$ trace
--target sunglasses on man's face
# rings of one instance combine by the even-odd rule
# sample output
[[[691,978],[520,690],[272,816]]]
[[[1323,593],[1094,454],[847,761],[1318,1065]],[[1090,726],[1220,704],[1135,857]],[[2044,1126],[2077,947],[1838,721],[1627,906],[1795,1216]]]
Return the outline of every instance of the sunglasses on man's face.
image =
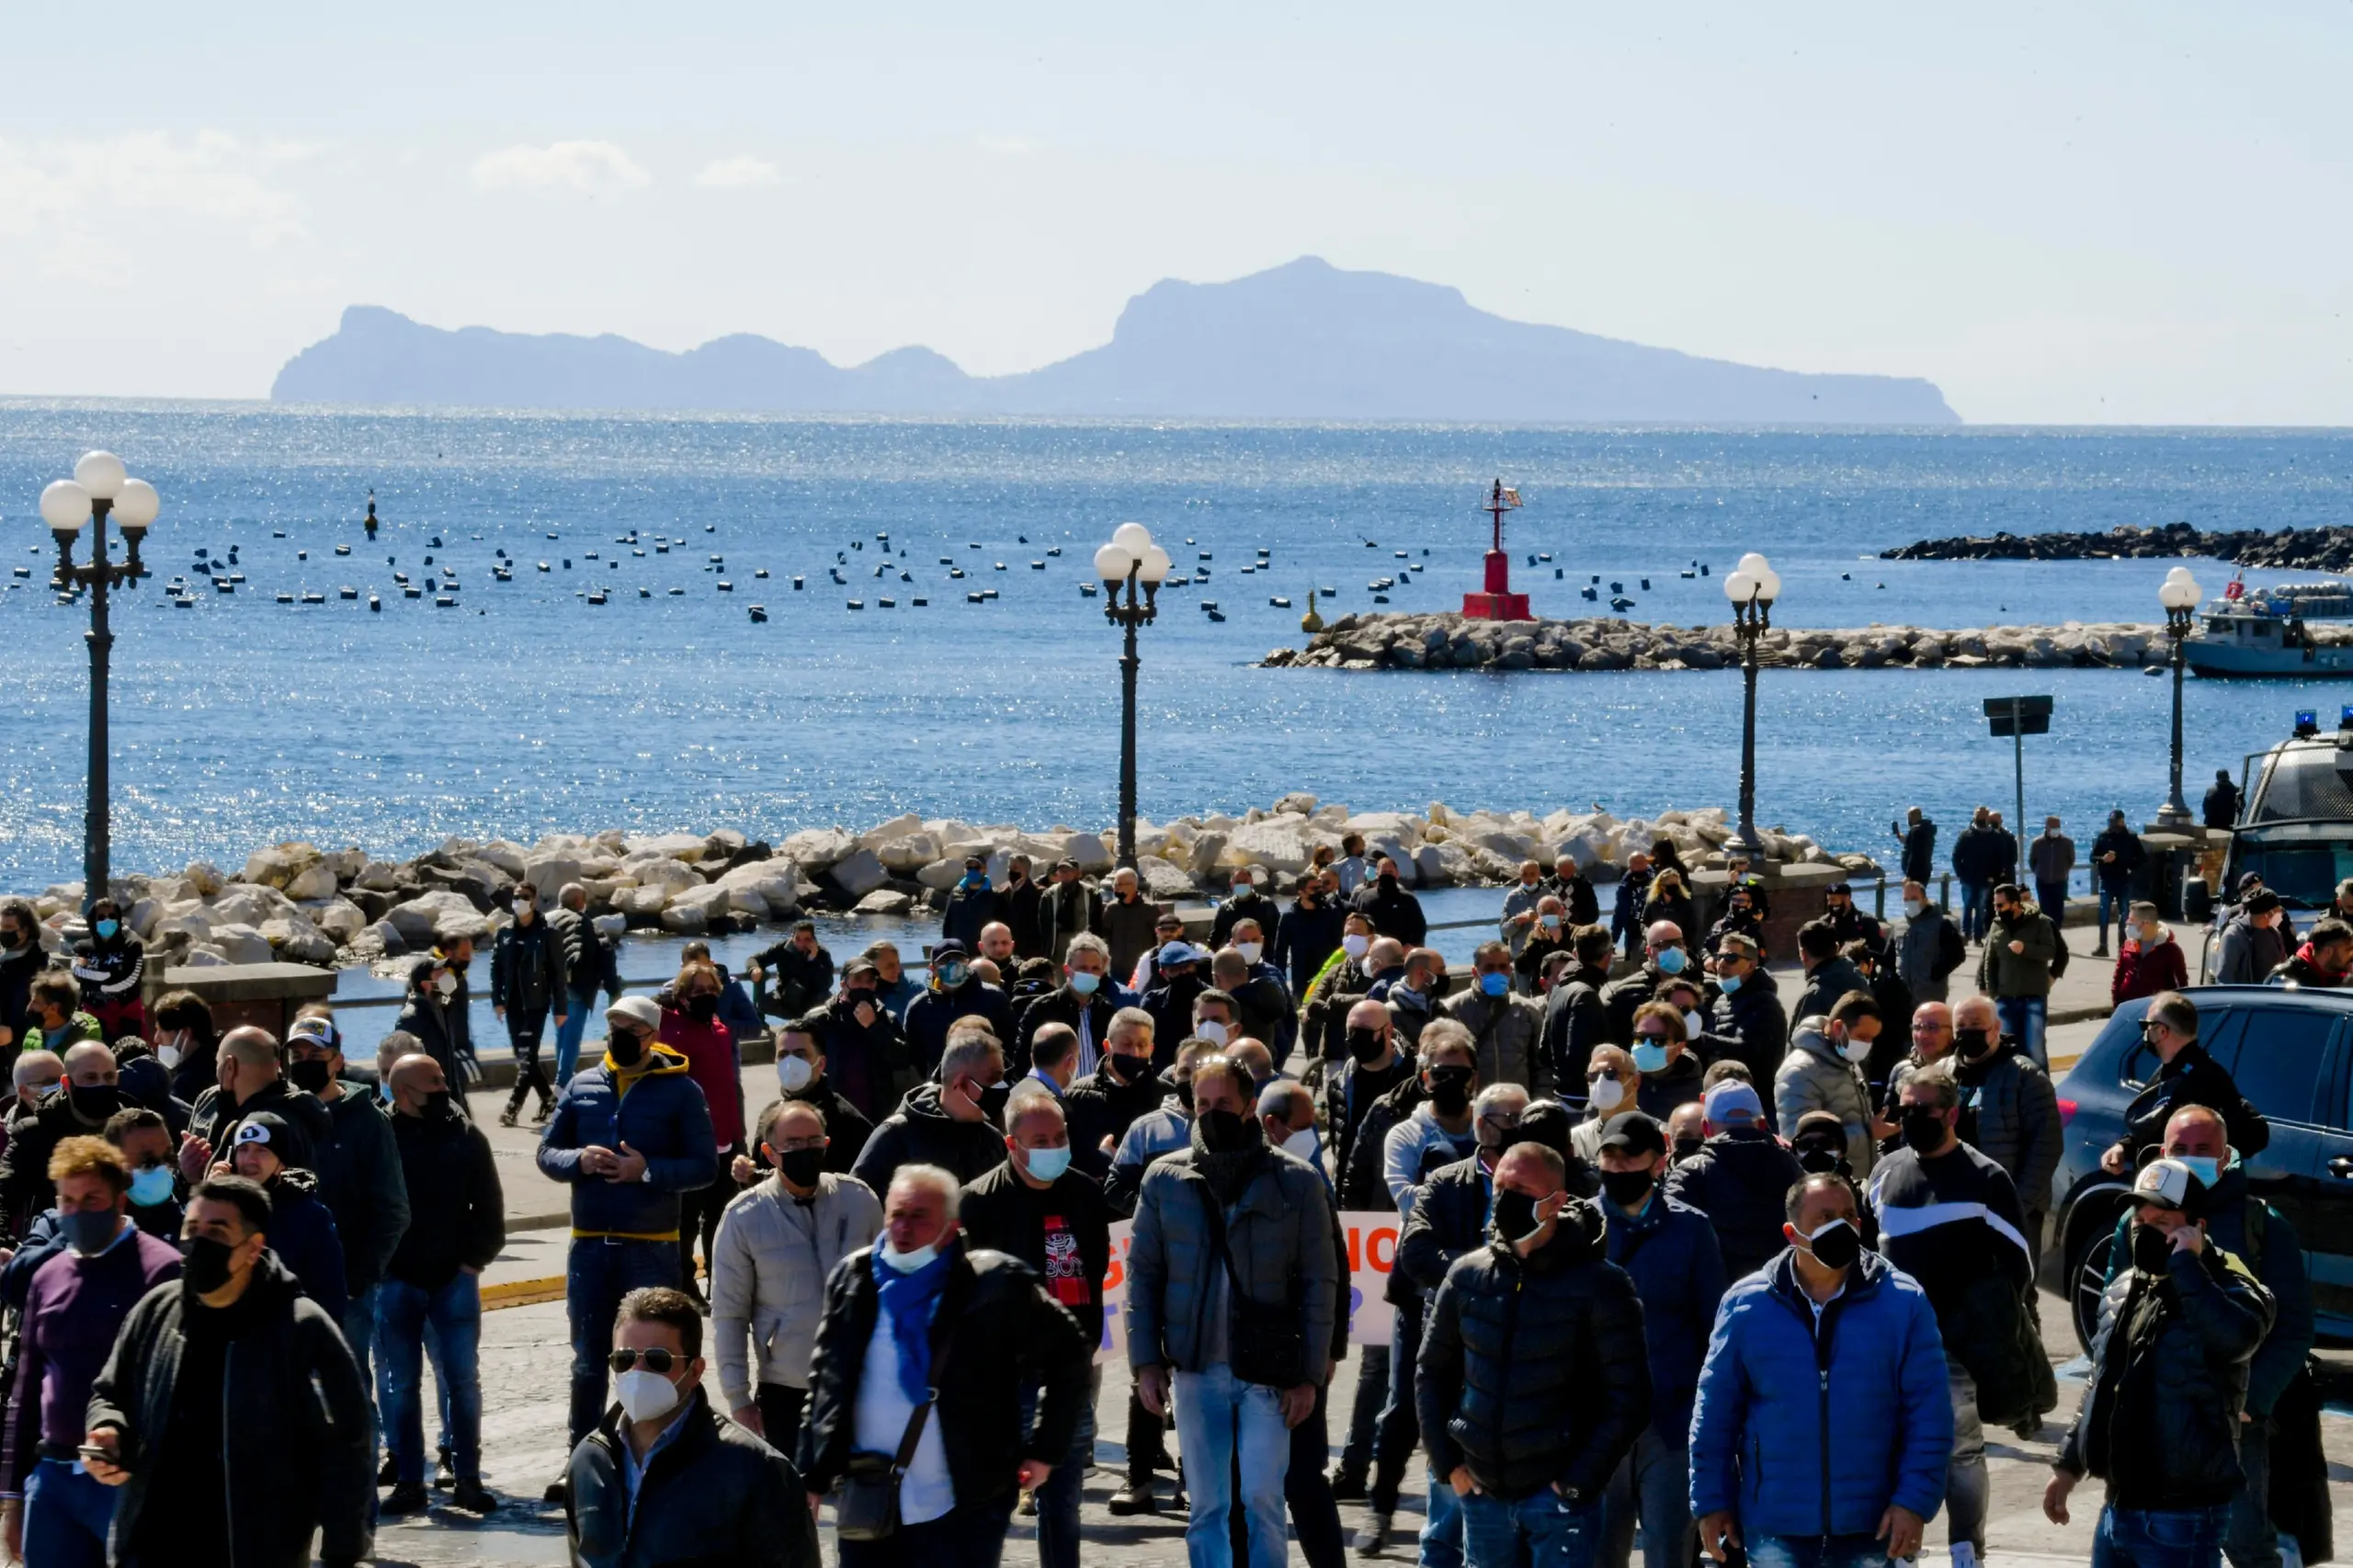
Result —
[[[616,1348],[608,1354],[608,1366],[615,1374],[626,1373],[641,1363],[648,1369],[659,1375],[667,1376],[683,1359],[666,1347],[655,1346],[647,1349]]]

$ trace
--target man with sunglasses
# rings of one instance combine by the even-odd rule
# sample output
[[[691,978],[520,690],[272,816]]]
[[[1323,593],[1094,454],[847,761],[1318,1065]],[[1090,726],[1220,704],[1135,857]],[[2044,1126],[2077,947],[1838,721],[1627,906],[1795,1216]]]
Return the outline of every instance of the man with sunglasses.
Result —
[[[2180,992],[2165,992],[2152,999],[2141,1023],[2143,1047],[2159,1064],[2147,1085],[2126,1108],[2124,1136],[2102,1153],[2101,1165],[2110,1176],[2132,1173],[2145,1151],[2162,1144],[2165,1125],[2173,1113],[2188,1105],[2205,1105],[2222,1116],[2227,1127],[2229,1145],[2244,1158],[2257,1154],[2268,1146],[2269,1130],[2265,1118],[2239,1092],[2229,1072],[2215,1062],[2198,1040],[2198,1015],[2196,1006]]]
[[[563,1485],[572,1561],[585,1564],[723,1562],[745,1568],[820,1568],[814,1523],[793,1464],[751,1432],[716,1416],[700,1385],[704,1370],[699,1309],[683,1291],[659,1287],[633,1290],[619,1304],[606,1365],[614,1376],[620,1401],[573,1451]]]
[[[1629,1044],[1632,1039],[1634,1013],[1643,1004],[1656,998],[1661,986],[1675,976],[1695,971],[1681,928],[1673,921],[1662,920],[1652,923],[1645,932],[1643,962],[1634,972],[1608,984],[1600,994],[1606,1016],[1604,1038],[1617,1044]]]
[[[1442,1003],[1438,1012],[1469,1030],[1475,1043],[1475,1065],[1481,1083],[1518,1082],[1538,1096],[1551,1092],[1551,1068],[1539,1049],[1543,1009],[1537,999],[1515,993],[1513,958],[1506,943],[1491,939],[1474,951],[1472,984]]]

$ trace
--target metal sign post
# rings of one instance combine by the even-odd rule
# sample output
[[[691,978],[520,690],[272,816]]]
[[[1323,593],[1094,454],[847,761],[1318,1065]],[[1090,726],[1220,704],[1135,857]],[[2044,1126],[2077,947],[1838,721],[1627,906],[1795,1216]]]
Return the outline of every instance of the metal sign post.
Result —
[[[2013,833],[2020,875],[2025,874],[2029,840],[2023,788],[2023,736],[2049,733],[2053,699],[2048,695],[2006,697],[1984,699],[1983,707],[1993,738],[2010,736],[2014,741],[2015,819]]]

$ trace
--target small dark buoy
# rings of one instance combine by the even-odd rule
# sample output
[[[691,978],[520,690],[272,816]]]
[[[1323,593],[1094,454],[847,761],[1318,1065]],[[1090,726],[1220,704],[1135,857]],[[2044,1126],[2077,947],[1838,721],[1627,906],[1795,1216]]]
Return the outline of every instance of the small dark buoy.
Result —
[[[749,608],[749,619],[756,624],[767,623],[768,618],[764,607],[757,605],[754,605]]]
[[[1555,567],[1555,576],[1556,580],[1563,579],[1564,573],[1564,569],[1560,567]]]
[[[1029,543],[1026,534],[1017,534],[1017,539],[1018,542],[1025,545]]]
[[[1841,581],[1851,581],[1851,573],[1841,573],[1840,577]]]
[[[371,613],[381,613],[381,606],[380,598],[372,593],[369,597],[369,608]]]
[[[917,597],[911,599],[911,606],[915,607],[928,607],[928,597]]]
[[[1209,616],[1209,619],[1214,622],[1222,623],[1225,621],[1226,618],[1222,612],[1212,610]]]
[[[1639,580],[1640,588],[1643,591],[1648,591],[1652,588],[1649,577],[1643,577]]]
[[[1711,568],[1707,563],[1703,562],[1699,567],[1699,574],[1703,577],[1710,575]]]
[[[894,598],[886,597],[878,599],[879,608],[896,608],[896,602]]]
[[[802,591],[805,586],[805,580],[802,576],[795,575],[791,580],[792,586],[795,591]]]

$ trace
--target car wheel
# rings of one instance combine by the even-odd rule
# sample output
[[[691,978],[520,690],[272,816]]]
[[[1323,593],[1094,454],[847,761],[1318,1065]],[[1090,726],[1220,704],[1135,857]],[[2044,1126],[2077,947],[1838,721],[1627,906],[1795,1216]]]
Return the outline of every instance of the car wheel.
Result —
[[[2082,1246],[2068,1269],[2070,1309],[2079,1343],[2086,1356],[2090,1354],[2098,1330],[2102,1301],[2106,1290],[2110,1259],[2115,1244],[2113,1222],[2092,1229],[2087,1244]]]

